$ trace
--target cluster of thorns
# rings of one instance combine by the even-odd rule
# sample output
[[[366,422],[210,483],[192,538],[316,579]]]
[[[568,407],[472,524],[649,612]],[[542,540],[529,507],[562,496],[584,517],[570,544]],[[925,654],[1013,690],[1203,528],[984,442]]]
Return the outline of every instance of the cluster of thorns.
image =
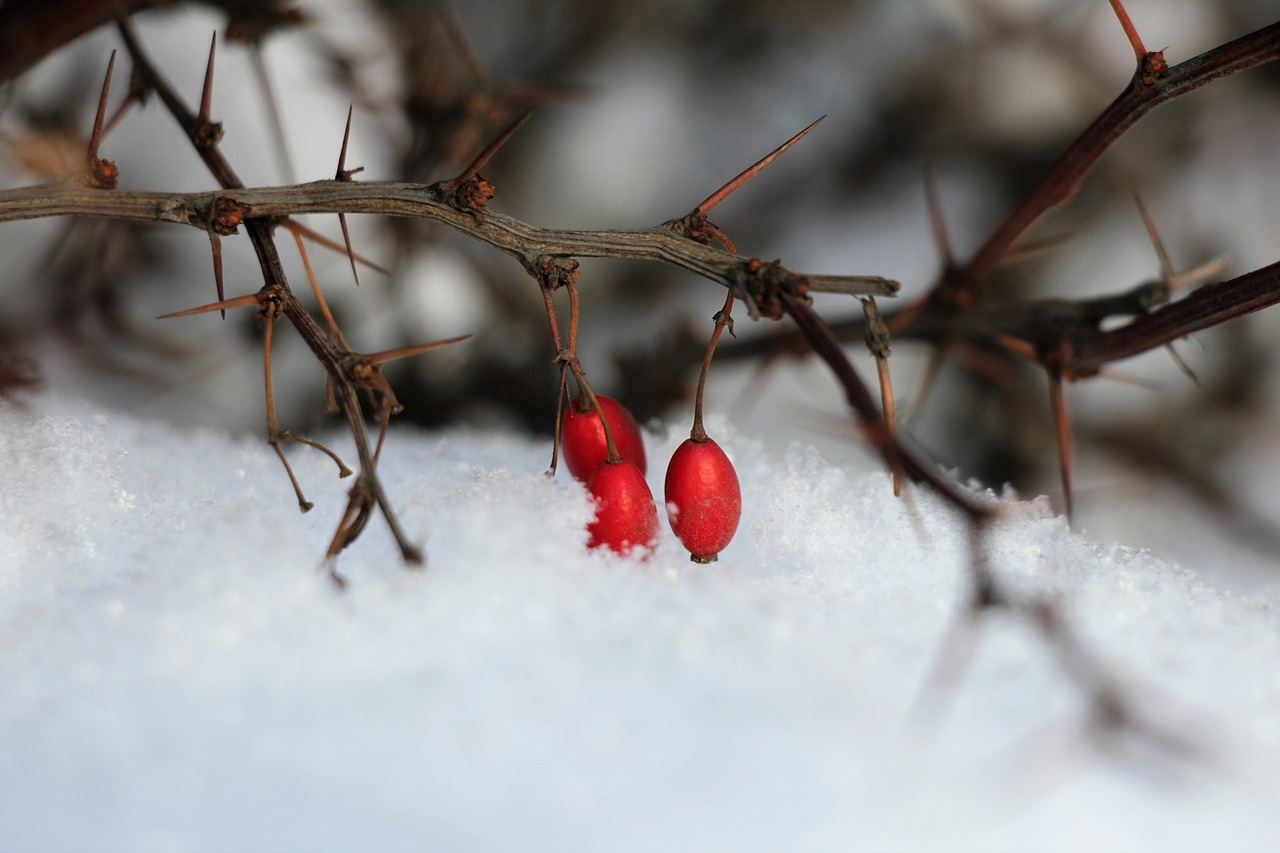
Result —
[[[1127,87],[1080,136],[964,264],[953,258],[930,183],[934,232],[944,260],[940,276],[924,297],[882,316],[874,298],[896,294],[898,283],[874,276],[821,276],[793,272],[778,262],[741,257],[729,237],[707,218],[711,210],[814,128],[816,121],[677,219],[637,231],[569,231],[537,228],[486,208],[494,189],[479,172],[528,118],[528,112],[505,130],[457,177],[432,184],[357,183],[345,163],[351,126],[350,110],[333,181],[283,187],[247,189],[219,150],[221,126],[210,118],[215,52],[211,46],[199,107],[192,111],[149,59],[127,19],[117,25],[133,64],[131,91],[109,122],[105,119],[114,55],[106,73],[83,173],[76,180],[0,192],[0,221],[69,215],[184,224],[206,230],[211,245],[218,300],[165,318],[254,306],[262,319],[268,442],[280,457],[302,510],[310,509],[281,445],[299,442],[332,457],[342,477],[354,475],[347,506],[326,551],[325,567],[340,586],[336,558],[380,511],[408,565],[421,565],[425,555],[404,533],[376,472],[390,418],[402,408],[381,369],[389,361],[425,353],[463,338],[368,354],[352,351],[328,308],[307,256],[306,240],[346,253],[358,285],[358,264],[377,267],[353,251],[345,214],[364,213],[417,217],[441,223],[516,258],[541,289],[560,376],[556,426],[571,374],[585,398],[596,399],[577,356],[579,257],[639,258],[683,267],[727,288],[699,382],[697,432],[706,365],[737,301],[756,319],[789,319],[810,350],[830,368],[867,441],[892,472],[895,496],[908,481],[932,491],[969,522],[972,595],[938,668],[935,684],[954,679],[979,616],[999,608],[1026,615],[1091,701],[1093,731],[1135,731],[1171,748],[1188,749],[1188,743],[1146,719],[1069,630],[1057,600],[1012,591],[991,569],[984,540],[1002,516],[1000,506],[955,484],[898,435],[888,364],[891,338],[925,340],[934,347],[930,377],[948,354],[969,345],[1004,347],[1041,367],[1047,376],[1058,437],[1064,510],[1071,517],[1071,440],[1063,383],[1095,376],[1106,364],[1164,346],[1189,375],[1171,345],[1181,337],[1280,302],[1280,263],[1203,285],[1220,271],[1216,264],[1176,274],[1147,211],[1140,210],[1160,259],[1160,278],[1111,297],[994,304],[979,299],[992,270],[1027,250],[1018,241],[1042,214],[1067,200],[1088,171],[1123,133],[1154,107],[1210,81],[1280,58],[1280,22],[1170,67],[1160,51],[1147,51],[1119,0],[1109,0],[1134,50],[1137,68]],[[220,186],[213,193],[187,194],[119,190],[115,164],[98,156],[100,141],[127,109],[151,93],[157,95]],[[345,415],[359,462],[354,472],[329,448],[280,428],[273,403],[271,354],[274,325],[282,317],[292,324],[327,372],[329,409]],[[853,365],[837,334],[811,306],[814,292],[853,294],[862,302],[866,343],[876,363],[881,393],[874,395]],[[227,298],[223,291],[221,239],[245,228],[258,258],[265,285],[255,293]],[[296,242],[322,322],[294,295],[277,250],[274,232],[282,226]],[[289,218],[302,213],[337,213],[343,237],[341,246]],[[553,295],[560,289],[569,295],[569,325],[562,335]],[[377,423],[376,439],[367,432],[365,404]],[[1200,284],[1184,298],[1170,301],[1175,290]],[[1104,323],[1119,316],[1127,322],[1104,331]]]

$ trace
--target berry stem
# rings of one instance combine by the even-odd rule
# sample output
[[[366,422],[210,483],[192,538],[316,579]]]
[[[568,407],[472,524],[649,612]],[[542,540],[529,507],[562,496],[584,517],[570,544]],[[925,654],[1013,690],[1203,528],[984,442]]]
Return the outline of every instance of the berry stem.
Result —
[[[562,361],[559,370],[559,375],[555,414],[553,438],[553,451],[550,464],[546,473],[550,477],[554,477],[557,469],[559,458],[559,451],[563,426],[563,412],[564,402],[567,396],[567,365]]]
[[[563,283],[569,298],[570,311],[567,342],[569,352],[576,356],[576,347],[579,325],[580,310],[578,293],[575,283],[571,280]]]
[[[557,354],[556,359],[559,365],[559,376],[553,437],[553,451],[551,461],[547,472],[548,476],[554,476],[558,465],[562,426],[562,408],[567,392],[567,358],[569,353],[564,350],[554,298],[554,290],[547,278],[540,278],[540,284],[553,346]]]
[[[881,396],[883,418],[890,440],[897,443],[896,409],[888,363],[890,348],[889,330],[875,303],[874,297],[860,298],[866,322],[866,343],[876,363]],[[892,471],[893,491],[895,497],[901,496],[903,478],[900,463],[895,456],[890,465]]]
[[[714,315],[715,326],[704,359],[696,391],[693,426],[689,438],[698,443],[703,443],[708,439],[703,426],[703,404],[705,384],[711,361],[718,341],[724,329],[728,327],[733,335],[731,312],[735,298],[734,291],[729,289],[723,308]]]
[[[602,426],[606,442],[607,453],[606,462],[611,463],[618,463],[622,458],[617,449],[608,420],[605,416],[596,396],[576,359],[572,359],[568,364],[575,377],[579,387],[581,395],[586,396],[590,404],[590,410],[594,411],[599,418]]]
[[[563,363],[572,371],[579,387],[581,396],[586,396],[590,404],[590,410],[594,410],[601,423],[606,442],[607,453],[606,462],[615,463],[622,459],[618,451],[608,422],[594,392],[587,381],[576,356],[576,344],[579,322],[580,305],[576,285],[571,281],[565,281],[564,286],[568,294],[570,308],[567,347]]]

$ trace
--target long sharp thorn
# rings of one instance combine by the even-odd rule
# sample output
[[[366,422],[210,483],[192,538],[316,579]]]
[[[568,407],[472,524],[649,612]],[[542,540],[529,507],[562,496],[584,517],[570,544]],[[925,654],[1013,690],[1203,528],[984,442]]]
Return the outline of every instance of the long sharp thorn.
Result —
[[[210,238],[216,291],[219,301],[225,300],[221,245],[219,236],[210,226],[208,233]],[[209,218],[211,223],[217,220],[217,211],[218,197],[216,193],[211,197]],[[225,309],[220,316],[225,320]]]
[[[343,139],[334,181],[343,182],[351,181],[352,176],[364,170],[364,166],[351,170],[345,169],[353,114],[353,105],[349,104],[348,114],[346,118]]]
[[[1161,269],[1162,276],[1165,282],[1172,288],[1176,276],[1165,247],[1152,218],[1139,196],[1135,193],[1134,198],[1147,231],[1157,254]]]
[[[533,108],[524,112],[481,152],[461,175],[454,179],[454,183],[461,183],[475,176],[514,134],[533,114]]]
[[[336,242],[326,237],[322,234],[294,220],[285,219],[280,221],[280,224],[292,233],[298,234],[329,250],[345,253],[344,248]],[[355,258],[358,263],[385,275],[391,275],[390,271],[362,255],[355,253]]]
[[[210,120],[216,46],[216,30],[212,36],[211,42],[197,119],[197,126],[207,124]]]
[[[1200,382],[1196,374],[1175,349],[1172,342],[1165,345],[1166,350],[1178,368],[1192,383],[1198,387],[1200,386]]]
[[[345,214],[339,213],[338,217],[344,241],[346,251],[355,283],[358,288],[360,285],[355,253],[354,253]]]
[[[1099,370],[1096,378],[1119,384],[1148,391],[1159,392],[1164,390],[1163,386],[1158,383],[1141,378],[1129,372],[1118,369],[1111,365],[1106,365]]]
[[[1135,53],[1137,62],[1141,65],[1146,56],[1147,51],[1121,0],[1109,0],[1112,7]]]
[[[939,345],[934,347],[930,354],[929,360],[922,374],[911,402],[907,422],[908,427],[914,426],[923,414],[927,402],[931,395],[944,363],[945,355],[943,347]]]
[[[1191,284],[1206,282],[1221,276],[1225,271],[1227,267],[1226,259],[1221,257],[1206,262],[1192,269],[1177,275],[1171,285],[1172,289],[1176,290]]]
[[[751,179],[807,134],[827,117],[823,115],[771,152],[717,190],[694,208],[695,212],[705,215],[717,205]]]
[[[1049,371],[1050,396],[1058,440],[1060,461],[1060,474],[1063,491],[1065,513],[1069,527],[1073,522],[1072,471],[1072,451],[1070,427],[1061,376],[1057,372]]]
[[[131,82],[129,91],[124,99],[120,102],[112,115],[106,122],[103,129],[103,135],[110,133],[128,110],[132,106],[142,103],[141,89],[137,82],[137,69],[135,65],[131,77]]]
[[[88,162],[92,165],[97,159],[104,126],[106,106],[117,52],[113,50],[109,62],[102,88],[88,148]]]
[[[449,345],[470,339],[473,335],[469,334],[443,340],[385,351],[368,355],[364,358],[373,363],[383,363],[417,355],[445,347]]]
[[[474,44],[468,36],[466,28],[452,4],[443,4],[439,13],[437,22],[443,30],[446,36],[453,44],[467,71],[476,83],[483,83],[488,76]]]
[[[1038,361],[1038,354],[1032,344],[1028,342],[1010,335],[1001,333],[996,335],[995,338],[999,343],[1018,355],[1030,361]]]
[[[349,181],[354,173],[345,169],[353,112],[353,105],[349,104],[348,114],[346,118],[343,138],[335,178],[336,182]],[[357,287],[360,285],[355,255],[353,250],[345,214],[339,213],[338,217],[344,240],[347,255],[349,259],[354,280]]]
[[[1000,262],[1002,266],[1007,266],[1031,259],[1055,250],[1061,247],[1071,238],[1071,234],[1060,234],[1041,239],[1022,242],[1010,248]]]
[[[926,164],[924,180],[929,217],[935,243],[944,267],[950,269],[955,265],[947,227],[933,171],[931,167]]]
[[[156,319],[168,319],[188,316],[215,311],[224,311],[230,308],[247,307],[251,305],[256,306],[260,304],[258,294],[250,294],[234,298],[158,316]]]
[[[309,282],[320,309],[331,332],[344,348],[350,349],[336,322],[330,310],[319,286],[312,267],[301,235],[298,230],[290,229],[296,243]]]
[[[209,234],[211,244],[212,260],[216,289],[220,301],[224,300],[223,264],[220,237],[211,230]],[[221,317],[225,321],[226,313],[224,308],[221,313]]]
[[[345,168],[345,164],[348,148],[353,112],[353,104],[349,104],[348,114],[346,118],[343,140],[341,145],[336,174],[335,181],[349,181],[350,175]]]

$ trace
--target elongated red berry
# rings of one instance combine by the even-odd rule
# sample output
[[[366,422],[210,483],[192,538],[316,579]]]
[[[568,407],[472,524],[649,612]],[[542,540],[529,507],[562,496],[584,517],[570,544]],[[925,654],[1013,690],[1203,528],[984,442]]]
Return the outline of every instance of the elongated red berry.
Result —
[[[561,447],[567,467],[573,477],[585,483],[592,477],[597,467],[607,456],[605,434],[598,415],[580,395],[568,405],[561,427]],[[632,461],[643,475],[647,469],[643,440],[638,423],[627,408],[617,401],[607,396],[597,395],[601,410],[608,421],[619,455]]]
[[[656,544],[658,533],[657,509],[644,475],[634,462],[627,458],[616,462],[600,462],[588,482],[588,489],[596,501],[596,515],[588,527],[588,547],[595,548],[605,546],[618,553],[625,553],[636,547],[649,548]]]
[[[714,440],[708,438],[700,442],[691,438],[684,441],[672,456],[666,474],[664,490],[669,522],[677,537],[690,552],[692,560],[703,563],[715,561],[719,553],[728,545],[737,529],[741,515],[741,491],[735,469],[725,453]]]

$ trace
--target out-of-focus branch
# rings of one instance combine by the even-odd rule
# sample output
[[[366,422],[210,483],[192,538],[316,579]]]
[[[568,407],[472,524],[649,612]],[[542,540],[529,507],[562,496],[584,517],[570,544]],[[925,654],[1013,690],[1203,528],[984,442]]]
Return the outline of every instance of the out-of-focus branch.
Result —
[[[1230,280],[1204,285],[1183,299],[1166,305],[1111,331],[1095,331],[1071,341],[1071,351],[1062,364],[1067,376],[1078,377],[1093,375],[1102,366],[1167,344],[1199,331],[1258,310],[1280,303],[1280,261]]]
[[[80,36],[104,24],[157,4],[158,0],[7,0],[0,4],[0,83],[13,79],[35,65],[47,55]]]
[[[995,229],[967,263],[947,269],[923,300],[905,309],[891,326],[899,334],[922,309],[958,310],[973,303],[993,270],[1008,257],[1017,240],[1047,211],[1067,200],[1104,153],[1151,109],[1215,80],[1280,58],[1280,21],[1168,68],[1161,52],[1146,53],[1139,61],[1134,75],[1122,93],[1072,142],[1048,172]]]

